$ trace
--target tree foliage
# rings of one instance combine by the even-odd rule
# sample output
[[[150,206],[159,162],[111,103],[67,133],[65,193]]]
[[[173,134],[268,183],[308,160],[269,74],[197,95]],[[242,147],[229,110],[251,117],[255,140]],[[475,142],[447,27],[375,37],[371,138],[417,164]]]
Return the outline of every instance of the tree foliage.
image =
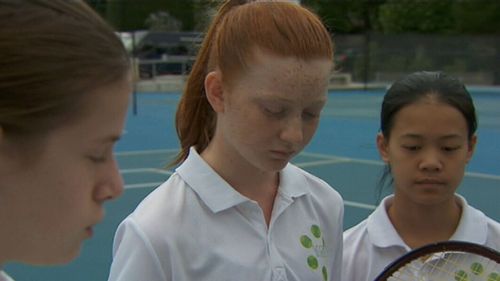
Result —
[[[377,31],[385,33],[411,33],[474,34],[500,34],[500,1],[494,0],[302,0],[303,5],[312,9],[320,15],[328,28],[335,33],[358,33],[368,31]]]
[[[385,33],[398,33],[415,32],[419,33],[474,34],[500,34],[500,1],[494,0],[301,0],[302,4],[319,14],[329,30],[334,33],[360,33],[368,31],[377,31]],[[221,0],[85,0],[119,30],[128,30],[147,29],[146,19],[161,11],[169,14],[173,20],[179,20],[182,24],[181,29],[186,31],[191,30],[203,31],[210,20],[211,13]]]
[[[494,0],[462,0],[456,2],[454,5],[454,12],[456,28],[457,33],[482,34],[500,34],[500,1]]]
[[[375,5],[365,0],[352,0],[348,1],[330,0],[302,0],[301,4],[316,12],[321,18],[330,31],[336,33],[352,33],[361,32],[370,27],[370,17],[374,16],[373,12]]]
[[[454,22],[453,11],[450,7],[452,6],[453,0],[426,0],[422,1],[408,0],[388,0],[385,4],[381,5],[379,10],[378,19],[381,30],[387,33],[413,32],[422,33],[451,32],[454,27]]]
[[[182,23],[181,30],[191,30],[195,27],[195,22],[193,4],[193,0],[109,0],[101,0],[99,2],[106,2],[106,7],[103,16],[116,28],[121,31],[131,30],[148,29],[150,22],[147,21],[153,17],[159,13],[159,12],[168,13],[172,21],[176,20]],[[100,3],[100,7],[104,6]],[[102,12],[102,8],[98,11]]]
[[[176,32],[181,30],[182,26],[181,21],[172,16],[168,12],[162,11],[157,11],[159,12],[154,12],[150,14],[148,18],[146,19],[145,23],[150,31],[163,31]]]

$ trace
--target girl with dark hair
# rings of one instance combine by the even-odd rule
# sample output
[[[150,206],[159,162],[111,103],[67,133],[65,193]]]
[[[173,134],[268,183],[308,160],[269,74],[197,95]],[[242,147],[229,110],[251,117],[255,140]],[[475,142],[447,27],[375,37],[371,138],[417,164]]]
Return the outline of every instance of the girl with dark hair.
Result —
[[[332,67],[333,48],[330,35],[316,15],[301,6],[285,1],[231,1],[222,4],[205,37],[178,108],[176,123],[182,149],[176,161],[181,164],[167,181],[150,194],[119,227],[115,237],[114,258],[109,279],[115,281],[138,280],[158,281],[163,280],[339,280],[342,251],[342,225],[343,207],[341,196],[326,183],[288,162],[309,143],[317,128],[320,115],[327,98],[327,83]]]
[[[384,97],[381,112],[381,131],[377,136],[377,147],[382,159],[388,165],[380,183],[390,182],[394,189],[394,194],[386,197],[368,218],[344,233],[343,281],[372,281],[393,261],[413,249],[432,243],[448,240],[461,240],[484,245],[500,250],[500,224],[468,204],[456,191],[463,178],[466,166],[473,154],[477,138],[475,134],[477,126],[476,116],[473,101],[466,88],[460,81],[441,72],[418,72],[409,75],[393,84]]]

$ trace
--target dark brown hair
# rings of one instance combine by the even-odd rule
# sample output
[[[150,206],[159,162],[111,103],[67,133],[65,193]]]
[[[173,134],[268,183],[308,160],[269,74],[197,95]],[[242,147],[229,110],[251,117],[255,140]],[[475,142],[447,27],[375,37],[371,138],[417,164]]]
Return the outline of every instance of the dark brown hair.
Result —
[[[394,82],[388,90],[383,99],[380,115],[380,131],[383,135],[385,139],[389,140],[396,116],[399,111],[405,107],[430,97],[435,99],[442,103],[449,105],[461,112],[467,124],[468,136],[469,141],[473,137],[477,129],[477,120],[475,108],[472,97],[462,82],[457,78],[442,72],[421,71],[412,73]],[[391,169],[389,165],[386,165],[379,181],[377,188],[380,197],[383,189],[387,184],[392,185]]]
[[[94,89],[125,78],[130,68],[128,55],[120,39],[110,26],[82,1],[71,0],[0,0],[0,125],[4,133],[8,136],[22,137],[29,139],[36,136],[40,136],[78,116],[85,96]]]

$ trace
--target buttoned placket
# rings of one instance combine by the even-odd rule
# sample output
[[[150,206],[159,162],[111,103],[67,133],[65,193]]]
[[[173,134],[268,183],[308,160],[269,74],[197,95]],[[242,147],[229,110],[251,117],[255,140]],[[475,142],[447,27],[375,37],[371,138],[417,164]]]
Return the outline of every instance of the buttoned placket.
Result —
[[[276,221],[284,211],[293,201],[292,199],[283,197],[279,195],[277,195],[269,227],[267,225],[262,210],[256,201],[249,201],[242,204],[239,208],[259,232],[265,239],[267,253],[269,260],[272,275],[271,280],[274,281],[287,281],[286,269],[281,256],[279,254],[276,248],[273,240],[272,229]]]
[[[278,253],[273,240],[273,227],[276,221],[279,217],[284,211],[293,201],[285,198],[279,194],[278,194],[275,200],[275,204],[273,208],[272,216],[268,232],[267,233],[267,240],[268,252],[270,257],[272,269],[272,281],[287,281],[286,270],[282,258]]]

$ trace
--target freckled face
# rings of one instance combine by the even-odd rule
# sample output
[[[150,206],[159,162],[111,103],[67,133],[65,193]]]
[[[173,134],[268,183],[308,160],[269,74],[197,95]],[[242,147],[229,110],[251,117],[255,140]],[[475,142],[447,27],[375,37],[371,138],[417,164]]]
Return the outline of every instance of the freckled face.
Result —
[[[226,148],[241,161],[245,162],[260,170],[267,171],[279,171],[298,153],[309,143],[317,128],[321,112],[327,100],[327,83],[332,64],[328,59],[301,60],[293,57],[282,57],[267,52],[257,51],[248,70],[225,90],[224,112],[218,115],[217,131],[222,133]]]
[[[411,202],[419,204],[434,204],[451,200],[463,177],[466,165],[472,156],[476,140],[475,136],[469,140],[467,123],[461,112],[451,106],[429,98],[425,99],[402,108],[394,117],[394,122],[389,139],[384,139],[382,135],[378,137],[378,144],[383,160],[391,166],[391,172],[394,179],[395,194],[401,200],[407,200],[407,205]]]

